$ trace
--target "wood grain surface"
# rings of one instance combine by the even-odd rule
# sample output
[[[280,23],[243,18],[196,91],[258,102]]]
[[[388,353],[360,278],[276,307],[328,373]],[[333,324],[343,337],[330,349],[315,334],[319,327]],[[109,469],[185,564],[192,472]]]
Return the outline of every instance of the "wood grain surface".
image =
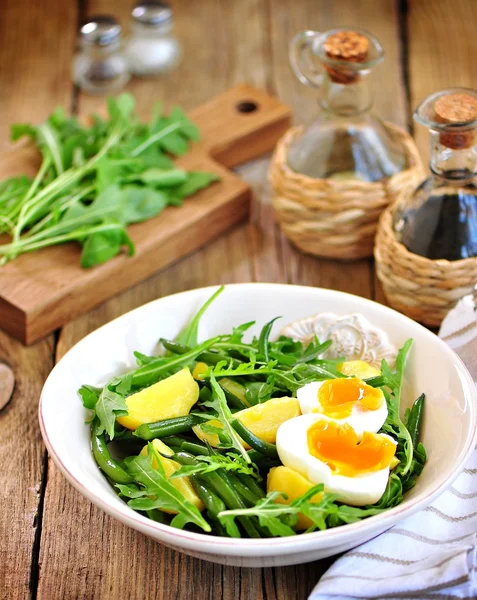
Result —
[[[272,150],[278,140],[290,125],[290,109],[277,99],[251,86],[240,84],[188,112],[201,131],[201,141],[191,145],[189,152],[175,161],[177,165],[187,170],[214,173],[219,181],[195,194],[193,200],[187,201],[180,207],[168,207],[157,217],[128,227],[128,232],[135,246],[134,256],[130,257],[124,252],[104,264],[91,269],[83,269],[80,265],[81,246],[74,243],[46,248],[34,253],[26,253],[2,267],[2,286],[0,290],[0,327],[24,343],[29,345],[95,306],[138,283],[159,270],[198,249],[248,217],[250,201],[250,187],[226,167],[234,167]],[[28,159],[38,165],[38,161],[28,146],[8,153],[6,162],[11,165],[15,157],[31,171]],[[240,112],[240,105],[246,102],[253,103],[257,109],[250,112]],[[12,175],[7,168],[0,168],[0,176],[4,178]]]
[[[0,361],[11,367],[15,374],[16,384],[13,396],[0,413],[0,539],[0,598],[7,600],[28,598],[35,589],[41,520],[41,506],[45,481],[46,454],[41,441],[37,418],[37,407],[42,385],[53,365],[54,341],[53,336],[28,349],[0,331]],[[70,61],[77,16],[74,4],[68,11],[62,0],[46,0],[41,4],[32,2],[28,8],[17,0],[4,0],[1,7],[0,32],[0,145],[2,149],[8,146],[9,124],[16,121],[45,118],[59,103],[70,107],[72,90],[69,78]],[[48,20],[44,20],[44,11],[48,11]]]
[[[27,350],[4,336],[0,338],[0,360],[13,366],[18,382],[14,398],[0,414],[1,450],[8,471],[0,476],[8,485],[7,520],[0,516],[0,527],[8,526],[7,546],[0,545],[0,598],[76,599],[247,600],[304,600],[332,559],[281,569],[241,569],[205,563],[173,552],[102,514],[68,484],[49,460],[41,472],[41,450],[35,413],[38,393],[55,351],[57,361],[73,344],[98,326],[149,300],[185,289],[212,284],[245,281],[278,281],[334,288],[381,300],[382,296],[375,282],[372,261],[341,264],[300,255],[284,238],[273,220],[266,179],[267,159],[261,159],[239,170],[255,191],[250,223],[239,227],[198,252],[62,328],[54,345],[53,337]],[[135,80],[127,87],[136,94],[140,111],[148,111],[154,99],[180,103],[187,109],[241,81],[266,89],[293,107],[296,122],[310,123],[316,113],[316,93],[300,85],[288,67],[287,46],[290,37],[302,29],[325,30],[334,26],[357,25],[374,32],[386,50],[386,62],[375,71],[375,106],[382,116],[405,126],[414,105],[428,93],[448,85],[471,85],[475,79],[473,24],[477,7],[473,0],[411,0],[402,3],[391,0],[242,0],[173,1],[177,32],[185,46],[183,65],[166,80]],[[60,61],[69,61],[77,15],[73,8],[59,27],[63,4],[58,1],[43,2],[42,13],[56,39],[61,37],[62,57],[44,51],[40,58],[35,43],[26,40],[34,17],[25,9],[26,0],[7,1],[17,21],[17,36],[22,32],[21,58],[13,58],[11,29],[0,37],[0,66],[22,60],[21,86],[10,85],[8,102],[0,104],[8,122],[37,115],[31,92],[44,78],[50,80],[49,93],[56,89],[51,81]],[[81,15],[113,12],[126,24],[131,3],[125,0],[80,1]],[[74,103],[81,115],[96,110],[103,100],[78,94]],[[71,88],[62,94],[43,97],[42,116],[58,101],[68,105]],[[36,543],[33,517],[41,497],[42,501]],[[428,136],[418,131],[419,146],[426,153]],[[41,480],[46,481],[41,496],[29,490],[37,490]],[[66,66],[62,66],[63,84],[67,81]],[[38,61],[38,74],[31,66]]]

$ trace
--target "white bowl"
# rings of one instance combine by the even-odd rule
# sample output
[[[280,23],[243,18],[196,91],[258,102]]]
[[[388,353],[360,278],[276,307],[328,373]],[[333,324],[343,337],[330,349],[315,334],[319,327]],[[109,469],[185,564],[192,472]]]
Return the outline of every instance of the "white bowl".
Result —
[[[402,504],[388,511],[356,523],[332,529],[292,537],[260,540],[223,538],[179,530],[150,520],[133,511],[119,498],[98,469],[91,454],[89,428],[85,423],[85,413],[76,390],[84,383],[100,385],[113,375],[134,364],[133,350],[153,353],[159,337],[173,338],[216,288],[197,289],[156,300],[124,315],[88,335],[69,351],[54,368],[44,386],[39,405],[40,426],[46,446],[56,465],[74,487],[111,516],[170,547],[193,556],[223,564],[256,567],[290,565],[311,561],[347,550],[367,541],[430,503],[449,486],[462,469],[476,442],[477,395],[472,379],[461,361],[438,337],[406,317],[382,305],[348,294],[317,288],[270,284],[238,284],[227,286],[222,295],[211,306],[201,322],[200,335],[202,339],[230,331],[233,326],[252,320],[259,324],[251,331],[255,335],[263,323],[278,315],[282,315],[281,324],[275,323],[272,335],[291,322],[323,311],[331,311],[338,314],[361,313],[373,324],[387,331],[392,342],[399,347],[411,336],[415,341],[406,373],[403,410],[422,392],[426,393],[427,401],[422,440],[427,448],[429,460],[415,488],[407,494]]]

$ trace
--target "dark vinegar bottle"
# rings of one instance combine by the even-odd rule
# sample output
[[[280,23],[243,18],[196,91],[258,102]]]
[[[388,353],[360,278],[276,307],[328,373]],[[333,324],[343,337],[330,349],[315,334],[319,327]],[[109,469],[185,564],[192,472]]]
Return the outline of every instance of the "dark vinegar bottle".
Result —
[[[417,188],[411,201],[396,211],[394,221],[394,228],[398,239],[412,252],[430,259],[446,259],[452,261],[477,256],[477,150],[476,146],[477,116],[477,92],[468,89],[455,88],[439,92],[427,98],[417,109],[414,115],[415,120],[427,126],[431,134],[431,157],[430,164],[432,175]]]

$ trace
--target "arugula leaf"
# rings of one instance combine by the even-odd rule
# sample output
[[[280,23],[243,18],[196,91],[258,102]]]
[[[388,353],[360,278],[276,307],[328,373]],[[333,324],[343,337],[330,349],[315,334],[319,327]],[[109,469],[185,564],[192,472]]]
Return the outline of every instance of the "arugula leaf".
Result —
[[[190,196],[214,183],[220,180],[219,176],[213,173],[195,171],[195,172],[192,171],[187,174],[186,180],[175,188],[171,190],[171,194],[175,202],[175,203],[180,202],[185,198]]]
[[[274,322],[281,317],[275,317],[267,323],[263,327],[260,334],[258,344],[258,350],[260,354],[264,357],[265,362],[269,362],[269,338]]]
[[[396,360],[396,368],[394,374],[384,358],[382,362],[381,371],[388,389],[390,393],[385,393],[388,409],[388,416],[382,428],[382,431],[394,437],[397,437],[398,443],[398,448],[396,455],[402,462],[397,468],[402,476],[405,476],[409,471],[411,467],[413,458],[413,443],[409,432],[400,417],[400,408],[402,385],[406,360],[410,351],[413,342],[410,338],[399,351]]]
[[[188,347],[193,348],[198,345],[198,328],[202,317],[213,302],[224,290],[224,286],[220,286],[208,300],[204,304],[193,318],[189,324],[175,339],[176,342]]]
[[[212,397],[203,403],[203,405],[213,409],[217,416],[209,415],[211,419],[216,418],[222,423],[225,434],[230,438],[232,446],[238,451],[248,465],[252,462],[240,439],[231,424],[233,416],[228,406],[224,392],[221,387],[217,382],[213,373],[211,373],[210,378],[212,389]]]
[[[265,402],[271,398],[271,396],[275,389],[275,386],[265,382],[257,382],[253,381],[250,383],[246,384],[245,391],[245,397],[247,402],[252,405],[259,404]]]
[[[264,498],[258,501],[254,507],[248,508],[223,511],[218,514],[218,518],[226,525],[228,520],[241,516],[254,516],[258,518],[260,525],[267,528],[273,536],[291,536],[296,534],[293,528],[297,521],[300,514],[304,514],[312,520],[314,525],[310,530],[318,528],[323,530],[327,527],[326,520],[329,515],[334,513],[339,509],[335,503],[335,496],[324,492],[323,483],[309,489],[305,494],[288,504],[276,502],[277,498],[287,496],[279,492],[271,492]],[[311,502],[312,498],[318,494],[323,494],[320,502]]]
[[[247,363],[242,363],[235,367],[234,367],[233,363],[222,361],[218,362],[213,368],[211,367],[208,372],[202,375],[202,378],[223,377],[230,377],[251,375],[268,374],[273,372],[273,368],[277,365],[277,361],[272,360],[267,364],[255,362],[254,361]]]
[[[121,495],[131,499],[140,498],[144,497],[147,493],[144,488],[140,488],[134,484],[115,484],[114,487],[118,489]]]
[[[195,457],[200,464],[192,465],[183,465],[181,468],[171,475],[170,479],[178,478],[195,474],[204,474],[213,472],[219,470],[233,471],[247,475],[257,477],[257,473],[253,467],[249,466],[240,455],[229,452],[226,456],[217,454],[210,455],[200,455]]]
[[[212,531],[210,526],[195,506],[187,500],[183,496],[166,477],[162,471],[153,467],[154,450],[152,444],[149,442],[147,456],[136,456],[128,465],[127,470],[136,482],[142,486],[143,496],[134,495],[128,502],[129,506],[136,510],[144,510],[159,509],[177,512],[170,524],[174,527],[181,529],[188,523],[193,523],[207,532]],[[121,487],[121,492],[131,493],[131,488]],[[158,466],[162,464],[157,459]]]
[[[88,409],[93,410],[98,400],[101,393],[102,389],[94,386],[88,385],[82,385],[78,392],[82,399],[83,406]]]
[[[110,439],[113,439],[115,435],[114,427],[117,416],[124,416],[128,414],[128,410],[123,396],[115,391],[112,391],[107,384],[106,386],[104,386],[94,407],[95,413],[99,420],[98,434],[102,434],[104,430],[109,435]]]
[[[221,339],[219,336],[208,340],[188,351],[182,354],[165,357],[164,356],[156,357],[152,360],[135,371],[132,375],[132,387],[144,387],[156,382],[164,376],[175,373],[178,370],[192,364],[201,353],[208,349]]]
[[[126,245],[128,249],[128,256],[134,255],[134,246],[132,241],[124,228],[119,227],[106,231],[94,233],[87,238],[83,246],[80,263],[83,268],[88,268],[106,262],[121,252],[122,245]]]

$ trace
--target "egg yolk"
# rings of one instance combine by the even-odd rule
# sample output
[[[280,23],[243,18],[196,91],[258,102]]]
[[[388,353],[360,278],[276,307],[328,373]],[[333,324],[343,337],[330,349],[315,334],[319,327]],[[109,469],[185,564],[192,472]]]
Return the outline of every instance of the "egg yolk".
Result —
[[[308,447],[311,454],[329,466],[334,473],[350,477],[369,472],[378,471],[388,467],[396,451],[396,446],[390,439],[385,436],[368,432],[364,432],[361,442],[352,427],[347,424],[341,425],[335,422],[322,420],[313,424],[308,430],[307,435]]]
[[[354,378],[339,378],[325,381],[318,390],[318,400],[321,406],[323,413],[333,418],[341,419],[350,416],[354,405],[369,410],[376,410],[380,408],[384,401],[384,396],[381,390],[368,385],[360,379]]]

